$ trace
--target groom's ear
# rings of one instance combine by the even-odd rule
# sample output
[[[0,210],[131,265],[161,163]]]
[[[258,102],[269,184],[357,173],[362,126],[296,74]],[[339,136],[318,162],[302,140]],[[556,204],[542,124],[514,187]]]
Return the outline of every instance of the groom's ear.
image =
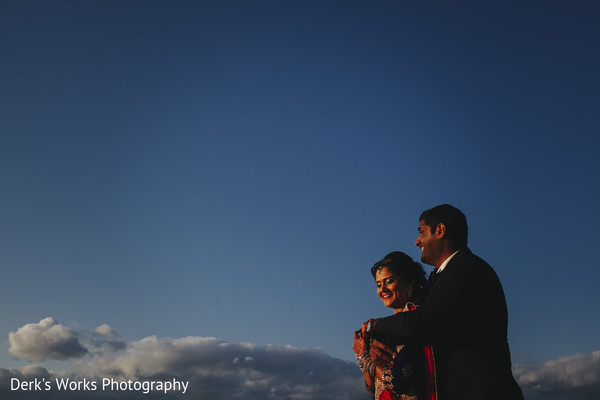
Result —
[[[441,223],[437,225],[435,232],[435,237],[439,239],[441,239],[445,236],[446,228],[444,224],[442,223]]]

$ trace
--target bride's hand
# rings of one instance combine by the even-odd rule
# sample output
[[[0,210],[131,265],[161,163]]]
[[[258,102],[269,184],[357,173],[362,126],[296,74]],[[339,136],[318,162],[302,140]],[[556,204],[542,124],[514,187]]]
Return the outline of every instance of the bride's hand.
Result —
[[[387,367],[392,366],[395,355],[395,353],[392,348],[374,339],[369,350],[371,360],[378,366],[383,367]]]
[[[362,327],[361,330],[358,330],[354,332],[353,344],[353,350],[357,357],[365,353],[368,349],[367,343]]]
[[[369,350],[369,345],[367,339],[367,327],[369,323],[374,319],[370,319],[364,323],[363,323],[360,329],[354,332],[354,336],[353,349],[356,355],[359,356],[365,352]]]

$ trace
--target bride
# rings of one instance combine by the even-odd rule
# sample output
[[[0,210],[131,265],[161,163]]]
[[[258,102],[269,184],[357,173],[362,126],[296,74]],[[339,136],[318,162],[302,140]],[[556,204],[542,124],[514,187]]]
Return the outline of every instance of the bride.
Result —
[[[396,345],[392,366],[382,368],[374,365],[369,356],[369,351],[371,336],[369,332],[370,320],[354,333],[353,348],[360,367],[364,374],[367,390],[375,400],[437,400],[435,384],[435,371],[431,346],[427,345],[426,341]],[[409,312],[415,310],[424,299],[427,292],[427,282],[424,271],[420,263],[415,262],[403,252],[395,251],[387,255],[370,269],[377,287],[377,294],[385,306],[394,310],[394,313],[403,312]],[[377,340],[384,341],[383,337]]]

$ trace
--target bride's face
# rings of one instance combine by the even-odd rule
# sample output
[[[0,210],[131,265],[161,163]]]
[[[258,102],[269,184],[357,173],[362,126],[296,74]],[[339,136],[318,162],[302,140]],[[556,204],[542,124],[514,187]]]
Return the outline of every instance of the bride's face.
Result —
[[[409,302],[411,298],[408,286],[404,284],[401,278],[391,273],[387,267],[383,267],[376,272],[375,278],[377,289],[377,293],[380,298],[386,307],[392,308],[395,310],[403,309],[407,302]]]

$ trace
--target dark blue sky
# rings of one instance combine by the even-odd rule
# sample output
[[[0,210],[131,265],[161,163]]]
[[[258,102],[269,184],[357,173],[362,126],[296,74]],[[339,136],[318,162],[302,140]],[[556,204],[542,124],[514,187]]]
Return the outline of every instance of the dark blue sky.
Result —
[[[577,352],[585,354],[598,350],[597,283],[600,279],[595,229],[600,220],[598,141],[598,5],[593,1],[475,2],[351,1],[18,1],[0,5],[0,183],[0,262],[6,274],[0,285],[3,335],[50,316],[63,323],[93,328],[106,323],[129,338],[213,336],[229,341],[322,348],[335,357],[352,360],[351,333],[367,318],[388,313],[377,298],[368,268],[389,251],[402,250],[416,258],[417,217],[422,210],[447,201],[462,209],[470,220],[470,248],[493,265],[503,281],[510,308],[510,340],[515,360],[543,360]],[[0,358],[6,366],[21,365],[9,358],[8,345]]]

